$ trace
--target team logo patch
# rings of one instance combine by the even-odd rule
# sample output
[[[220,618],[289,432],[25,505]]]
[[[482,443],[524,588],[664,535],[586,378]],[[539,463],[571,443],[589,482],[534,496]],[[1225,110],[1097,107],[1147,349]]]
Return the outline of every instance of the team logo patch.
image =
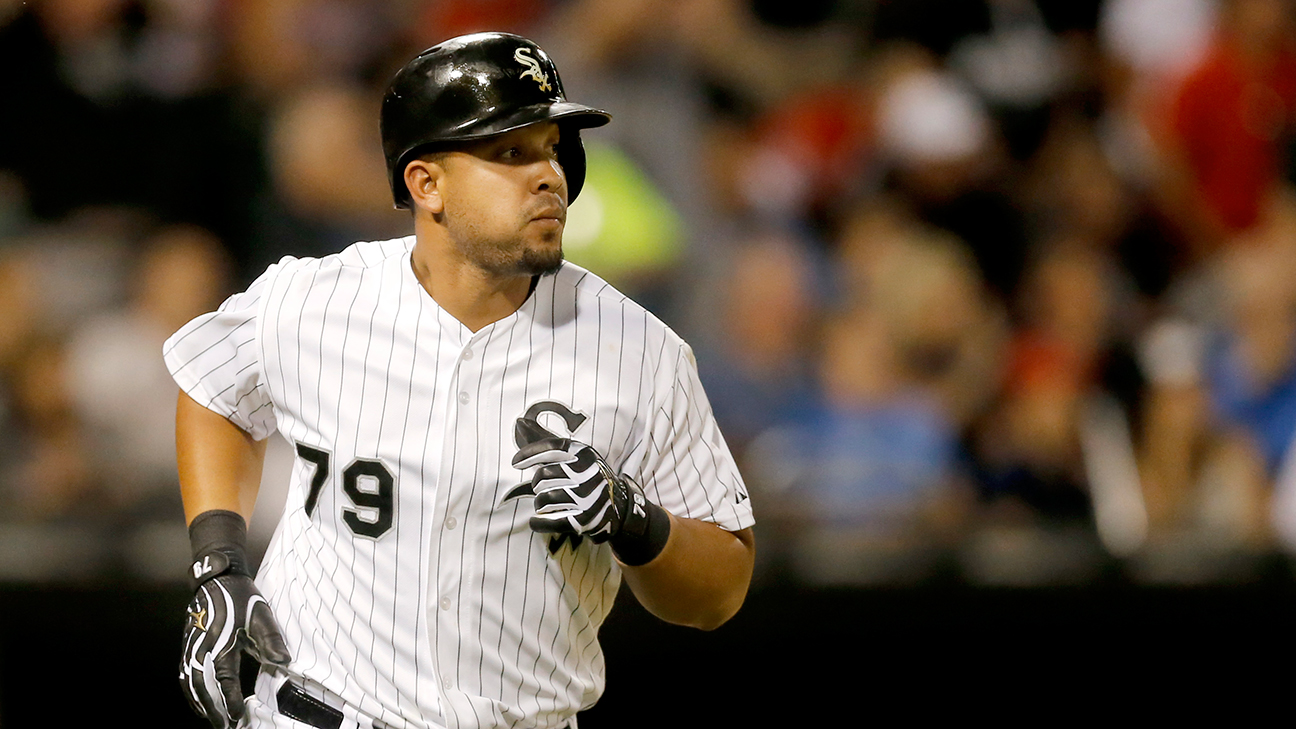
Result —
[[[523,417],[535,420],[542,414],[550,413],[560,417],[569,434],[573,433],[588,420],[588,416],[574,411],[564,404],[554,401],[540,401],[530,406]],[[498,504],[501,507],[513,500],[525,497],[534,498],[535,494],[532,482],[525,481],[509,489]],[[581,544],[582,537],[563,534],[558,534],[551,537],[549,543],[549,553],[556,553],[568,540],[574,550]],[[516,442],[519,449],[525,442]]]
[[[524,66],[527,70],[521,73],[519,77],[526,78],[530,78],[536,81],[541,91],[548,92],[552,90],[547,74],[543,71],[539,62],[529,54],[529,49],[525,47],[521,47],[515,50],[514,59]]]
[[[568,432],[573,433],[587,421],[587,416],[581,413],[575,412],[565,405],[555,401],[541,401],[530,406],[523,417],[535,420],[543,413],[552,413],[561,418]],[[535,493],[531,482],[527,481],[512,487],[499,502],[500,507],[512,500],[524,497],[534,497]],[[525,444],[519,441],[516,445],[520,448]]]

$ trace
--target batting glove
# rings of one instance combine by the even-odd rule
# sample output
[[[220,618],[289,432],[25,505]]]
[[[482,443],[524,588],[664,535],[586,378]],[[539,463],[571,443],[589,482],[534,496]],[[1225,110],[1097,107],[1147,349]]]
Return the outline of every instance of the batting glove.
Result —
[[[523,469],[539,466],[531,480],[535,501],[535,512],[528,522],[535,532],[569,536],[576,547],[582,537],[596,543],[609,542],[618,560],[629,566],[645,565],[659,554],[669,537],[670,517],[666,511],[646,498],[641,487],[627,476],[617,474],[594,448],[581,442],[557,436],[530,418],[518,418],[515,427],[515,441],[520,448],[512,460],[514,468]]]
[[[194,711],[206,719],[217,729],[227,729],[241,721],[245,711],[240,676],[241,651],[246,651],[259,662],[286,666],[291,657],[268,604],[259,592],[247,570],[245,554],[246,526],[241,516],[232,512],[213,510],[199,515],[189,528],[195,556],[190,578],[196,593],[189,604],[180,674],[181,686]]]

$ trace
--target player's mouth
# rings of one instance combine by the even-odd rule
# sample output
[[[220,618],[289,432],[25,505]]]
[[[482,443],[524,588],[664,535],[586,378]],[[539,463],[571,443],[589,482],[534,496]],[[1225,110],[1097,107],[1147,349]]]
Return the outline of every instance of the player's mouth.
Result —
[[[558,230],[564,227],[565,220],[561,217],[555,216],[535,216],[528,223],[536,225],[543,229],[549,229]]]
[[[542,224],[551,225],[561,225],[565,223],[566,215],[566,206],[558,202],[546,204],[539,207],[529,215],[530,221]]]

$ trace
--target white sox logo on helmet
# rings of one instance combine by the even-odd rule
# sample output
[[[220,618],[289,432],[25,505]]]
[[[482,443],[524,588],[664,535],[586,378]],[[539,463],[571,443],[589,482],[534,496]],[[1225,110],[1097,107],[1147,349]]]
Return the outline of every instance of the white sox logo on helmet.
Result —
[[[543,71],[539,62],[528,54],[529,49],[525,47],[519,47],[514,54],[514,59],[528,69],[519,76],[523,78],[531,78],[537,82],[541,91],[547,92],[552,90],[547,74]]]

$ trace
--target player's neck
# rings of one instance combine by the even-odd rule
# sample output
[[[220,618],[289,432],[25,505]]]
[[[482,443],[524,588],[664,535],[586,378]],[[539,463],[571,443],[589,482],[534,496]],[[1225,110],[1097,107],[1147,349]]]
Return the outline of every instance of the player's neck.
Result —
[[[531,276],[522,275],[501,277],[493,275],[458,256],[452,255],[444,248],[419,240],[410,259],[415,276],[424,289],[439,306],[473,332],[511,315],[527,300],[531,288]]]

